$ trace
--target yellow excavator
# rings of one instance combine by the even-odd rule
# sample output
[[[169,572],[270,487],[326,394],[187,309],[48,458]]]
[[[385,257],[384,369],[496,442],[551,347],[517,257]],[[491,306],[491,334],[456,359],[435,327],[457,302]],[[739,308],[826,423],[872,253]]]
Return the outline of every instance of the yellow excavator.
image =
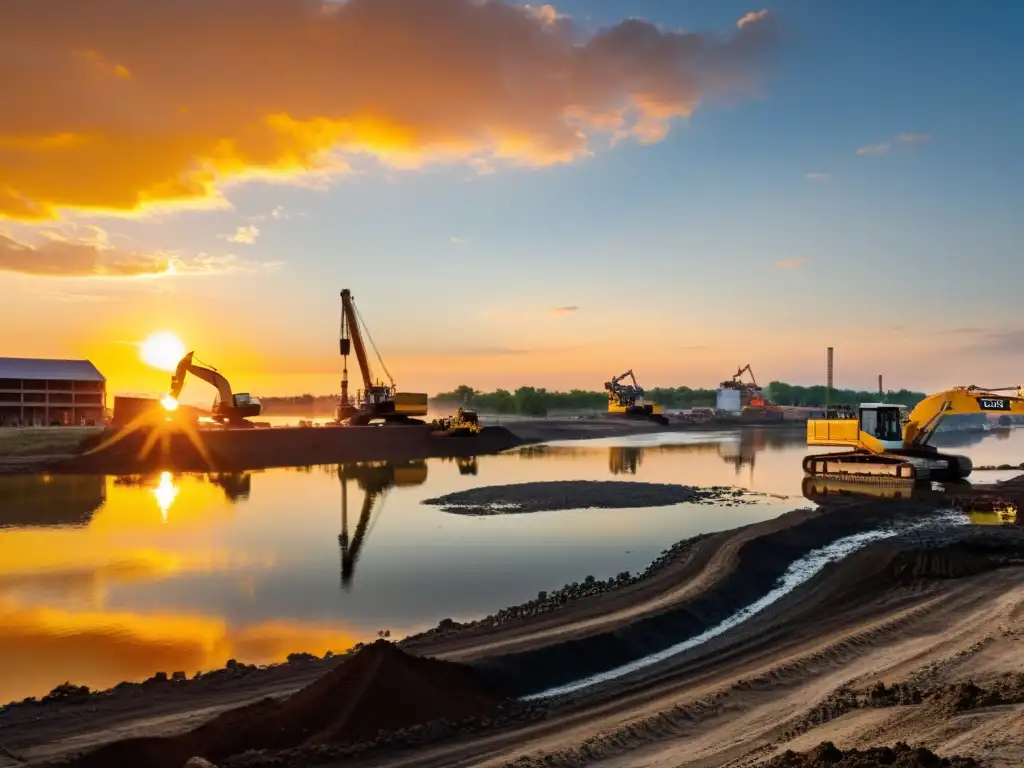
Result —
[[[417,417],[426,416],[428,409],[428,394],[399,392],[357,310],[350,289],[343,289],[341,293],[342,310],[339,346],[343,360],[343,377],[341,383],[341,397],[336,412],[335,423],[351,426],[365,425],[373,421],[383,421],[387,424],[425,424]],[[349,396],[348,365],[348,354],[355,352],[364,388],[358,391],[354,398]],[[388,384],[374,378],[363,339],[364,332],[374,350],[381,367],[388,379]]]
[[[212,366],[200,365],[194,362],[194,352],[189,352],[178,363],[175,371],[172,375],[170,388],[164,404],[173,404],[176,408],[178,398],[184,386],[187,374],[191,374],[215,387],[218,392],[210,414],[214,420],[223,425],[249,427],[253,426],[246,418],[261,415],[262,406],[259,400],[248,393],[234,393],[228,380]]]
[[[974,386],[952,388],[925,398],[903,419],[906,406],[883,403],[863,403],[852,418],[810,419],[807,424],[807,442],[809,446],[846,447],[853,451],[807,455],[803,461],[804,473],[810,477],[831,480],[906,483],[962,480],[971,473],[973,466],[969,457],[942,453],[929,444],[940,422],[947,417],[963,414],[1024,414],[1024,390],[1017,388],[986,389]],[[999,394],[1013,390],[1013,395]]]
[[[633,417],[647,418],[665,426],[670,422],[667,417],[662,414],[662,406],[645,400],[644,391],[638,384],[632,369],[613,378],[603,385],[608,393],[608,413]],[[631,380],[631,384],[625,385],[621,383],[627,377]]]

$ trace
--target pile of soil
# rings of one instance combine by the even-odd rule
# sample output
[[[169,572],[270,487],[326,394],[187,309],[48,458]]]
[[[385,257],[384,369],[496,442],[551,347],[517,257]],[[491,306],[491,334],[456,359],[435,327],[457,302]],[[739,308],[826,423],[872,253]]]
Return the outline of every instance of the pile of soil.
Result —
[[[975,758],[956,756],[943,759],[925,747],[913,747],[901,742],[892,747],[877,747],[864,750],[851,749],[844,752],[827,740],[811,750],[801,753],[788,751],[764,764],[764,768],[880,768],[892,768],[896,765],[900,768],[977,768],[981,765]]]
[[[71,762],[75,768],[114,768],[145,765],[151,768],[180,768],[192,756],[202,756],[215,762],[248,750],[280,750],[303,746],[368,742],[376,739],[381,731],[389,732],[440,719],[455,721],[491,716],[502,708],[506,700],[463,665],[413,656],[382,639],[362,649],[354,657],[295,694],[281,701],[270,699],[224,713],[208,723],[177,737],[128,739],[106,745]]]
[[[489,486],[465,490],[426,500],[421,503],[441,507],[444,512],[464,515],[481,516],[591,508],[614,509],[665,506],[682,503],[710,504],[724,501],[734,504],[753,503],[747,492],[734,488],[718,486],[702,488],[672,484],[612,481],[551,481]]]

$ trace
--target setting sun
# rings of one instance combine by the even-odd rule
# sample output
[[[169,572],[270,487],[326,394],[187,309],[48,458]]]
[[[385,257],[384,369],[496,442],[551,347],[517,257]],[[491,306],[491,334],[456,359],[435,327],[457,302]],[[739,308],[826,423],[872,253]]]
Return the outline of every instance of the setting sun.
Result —
[[[169,332],[162,332],[153,335],[146,339],[140,346],[140,356],[143,362],[157,369],[170,372],[174,371],[177,364],[186,352],[184,343],[174,334]]]
[[[169,394],[160,400],[161,404],[166,411],[171,412],[175,411],[178,407],[178,401],[172,397]]]

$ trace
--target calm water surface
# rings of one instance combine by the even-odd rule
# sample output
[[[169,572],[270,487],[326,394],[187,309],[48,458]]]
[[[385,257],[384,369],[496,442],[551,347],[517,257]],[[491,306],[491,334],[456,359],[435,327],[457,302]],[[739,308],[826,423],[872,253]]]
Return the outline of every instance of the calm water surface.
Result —
[[[446,617],[469,620],[591,575],[603,579],[624,570],[639,571],[670,543],[698,533],[737,527],[802,505],[800,458],[807,452],[802,433],[758,431],[656,435],[547,445],[463,462],[434,460],[402,465],[347,465],[226,475],[161,475],[141,477],[0,476],[0,702],[44,693],[65,679],[95,687],[148,677],[157,670],[194,672],[221,666],[229,658],[258,663],[280,660],[292,651],[342,650],[387,628],[395,637],[429,627]],[[425,498],[481,485],[564,479],[617,480],[739,486],[772,494],[751,506],[676,505],[664,508],[568,511],[483,518],[451,515],[420,503]],[[1024,461],[1024,433],[1000,434],[947,435],[940,441],[984,464]],[[340,547],[345,501],[349,547]]]

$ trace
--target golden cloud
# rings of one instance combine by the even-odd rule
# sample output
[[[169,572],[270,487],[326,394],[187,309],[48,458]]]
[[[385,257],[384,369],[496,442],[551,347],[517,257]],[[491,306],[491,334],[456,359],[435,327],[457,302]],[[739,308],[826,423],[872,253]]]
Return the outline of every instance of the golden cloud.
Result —
[[[565,306],[555,307],[549,310],[549,313],[555,315],[565,315],[574,313],[579,311],[579,307],[574,305]]]
[[[121,250],[107,245],[105,237],[71,238],[52,232],[44,232],[42,241],[32,244],[22,242],[0,232],[0,271],[47,277],[157,277],[176,275],[206,275],[230,272],[262,270],[276,268],[277,264],[255,264],[230,255],[219,256],[203,254],[188,258],[160,253],[143,253]]]
[[[460,160],[488,169],[497,161],[530,166],[567,162],[590,154],[598,135],[660,141],[672,119],[692,114],[708,91],[749,86],[774,38],[769,14],[748,14],[728,38],[663,30],[640,19],[628,19],[587,38],[553,7],[525,8],[497,0],[349,0],[343,4],[316,0],[187,0],[155,4],[146,0],[54,0],[0,4],[0,85],[0,218],[54,220],[64,209],[124,214],[165,206],[224,204],[217,190],[224,183],[255,178],[283,180],[346,168],[343,156],[361,152],[396,167],[415,167],[425,162]]]

